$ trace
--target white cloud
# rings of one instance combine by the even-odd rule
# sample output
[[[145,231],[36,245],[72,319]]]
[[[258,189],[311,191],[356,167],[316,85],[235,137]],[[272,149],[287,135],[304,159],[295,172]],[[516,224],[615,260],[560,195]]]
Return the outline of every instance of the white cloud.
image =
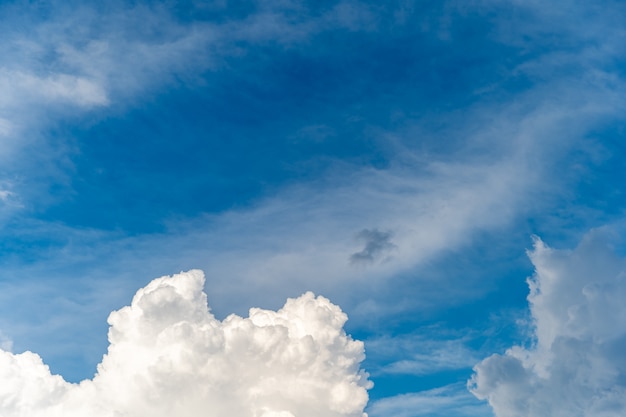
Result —
[[[221,321],[216,320],[208,311],[202,272],[196,270],[154,280],[136,293],[131,305],[110,314],[109,348],[93,379],[72,385],[50,372],[39,356],[30,352],[14,354],[0,350],[0,413],[3,417],[106,416],[150,416],[317,417],[362,416],[368,398],[367,391],[371,384],[359,366],[364,357],[363,343],[353,340],[342,331],[347,316],[327,299],[307,293],[296,299],[289,299],[283,308],[275,312],[253,308],[248,318],[232,315]]]
[[[9,338],[1,331],[0,332],[0,350],[6,351],[10,352],[13,348],[13,341]]]
[[[0,101],[0,109],[11,112],[24,106],[38,106],[43,107],[56,104],[70,104],[85,108],[104,105],[108,104],[108,98],[103,86],[87,78],[69,74],[58,73],[42,77],[27,72],[17,71],[4,71],[0,70],[0,86],[4,94]],[[7,120],[0,120],[0,134],[8,135],[11,131],[11,122]]]
[[[449,370],[469,368],[475,362],[474,357],[477,355],[469,349],[458,342],[454,341],[450,341],[440,343],[441,346],[437,346],[425,353],[419,352],[415,353],[408,358],[395,361],[383,367],[379,373],[400,374],[425,375],[444,370]]]
[[[12,194],[10,191],[6,190],[0,190],[0,201],[5,202],[7,202],[12,195]]]
[[[397,417],[447,417],[451,416],[468,417],[487,417],[491,416],[490,410],[479,403],[460,385],[451,385],[430,390],[399,395],[378,400],[372,403],[368,410],[370,417],[386,417],[390,416]]]
[[[12,125],[10,121],[6,119],[2,118],[0,118],[0,137],[8,136],[11,132],[12,129]]]
[[[368,361],[374,365],[369,366],[368,371],[374,376],[389,374],[427,375],[444,371],[465,369],[469,371],[477,361],[479,356],[476,351],[470,348],[471,343],[481,333],[471,329],[450,330],[439,325],[421,327],[408,334],[389,336],[382,336],[366,340],[368,351]]]
[[[31,74],[19,73],[14,78],[18,85],[33,93],[38,93],[43,98],[53,101],[64,101],[81,106],[88,107],[108,104],[108,99],[103,87],[91,80],[73,75],[65,74],[55,74],[44,78],[35,76]]]
[[[533,319],[535,341],[530,348],[515,346],[502,355],[493,355],[475,366],[475,374],[470,383],[470,389],[478,398],[488,400],[498,417],[541,416],[561,417],[592,416],[618,417],[626,413],[626,286],[626,259],[616,256],[606,239],[606,231],[596,230],[589,233],[574,251],[551,249],[538,239],[529,255],[535,267],[535,275],[529,280],[530,292],[528,298]]]

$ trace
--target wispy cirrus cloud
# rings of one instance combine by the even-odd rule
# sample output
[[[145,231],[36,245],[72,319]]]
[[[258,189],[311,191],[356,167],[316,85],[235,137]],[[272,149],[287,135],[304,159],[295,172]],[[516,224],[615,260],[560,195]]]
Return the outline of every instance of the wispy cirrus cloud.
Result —
[[[399,417],[418,417],[422,416],[437,417],[444,417],[452,415],[467,417],[488,417],[492,415],[489,409],[478,403],[469,394],[462,385],[451,385],[420,392],[399,395],[382,399],[374,402],[368,407],[368,415],[372,417],[380,417],[392,415]]]
[[[474,365],[479,354],[468,346],[471,337],[451,338],[441,338],[436,330],[425,328],[420,330],[420,335],[404,335],[393,337],[385,337],[367,340],[367,344],[372,353],[369,358],[379,365],[370,369],[373,376],[384,374],[398,374],[422,376],[444,371],[469,369]]]

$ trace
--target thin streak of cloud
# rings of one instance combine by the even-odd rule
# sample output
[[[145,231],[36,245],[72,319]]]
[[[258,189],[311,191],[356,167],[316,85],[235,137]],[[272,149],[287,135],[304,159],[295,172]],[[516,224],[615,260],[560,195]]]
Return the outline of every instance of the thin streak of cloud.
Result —
[[[488,408],[478,403],[459,385],[451,385],[443,387],[414,393],[403,394],[374,401],[368,408],[369,417],[384,417],[388,416],[401,417],[447,417],[452,415],[461,417],[489,417],[493,415]]]

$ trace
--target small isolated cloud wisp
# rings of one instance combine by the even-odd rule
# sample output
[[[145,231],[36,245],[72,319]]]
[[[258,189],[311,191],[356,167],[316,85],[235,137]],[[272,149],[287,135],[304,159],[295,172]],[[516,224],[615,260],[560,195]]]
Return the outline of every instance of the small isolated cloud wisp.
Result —
[[[391,242],[392,233],[390,231],[384,232],[380,231],[377,229],[363,229],[357,234],[357,238],[364,243],[364,247],[361,251],[354,253],[349,257],[352,264],[358,264],[369,263],[382,258],[390,251],[397,246]]]
[[[529,280],[530,292],[528,299],[533,319],[534,340],[532,347],[513,346],[503,355],[492,355],[475,366],[475,374],[469,383],[470,389],[478,398],[488,400],[497,417],[533,416],[538,417],[574,417],[581,416],[612,417],[623,416],[626,411],[626,291],[626,260],[617,256],[609,246],[602,231],[596,230],[589,233],[575,250],[569,251],[551,249],[538,239],[529,255],[535,269],[535,275]]]
[[[307,293],[296,299],[289,299],[281,310],[271,311],[253,308],[248,318],[232,315],[219,322],[208,310],[202,271],[194,271],[157,279],[138,291],[130,305],[112,313],[109,318],[109,348],[93,379],[71,384],[52,374],[39,356],[30,352],[18,354],[0,350],[0,415],[7,417],[29,416],[34,417],[176,416],[291,417],[363,417],[371,383],[359,364],[364,358],[363,342],[352,340],[342,329],[347,316],[327,299]]]

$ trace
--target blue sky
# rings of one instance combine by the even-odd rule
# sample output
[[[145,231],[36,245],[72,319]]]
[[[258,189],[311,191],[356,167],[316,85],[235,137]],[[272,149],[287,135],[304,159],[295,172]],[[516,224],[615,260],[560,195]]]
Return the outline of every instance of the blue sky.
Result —
[[[267,1],[58,2],[54,1],[0,3],[0,341],[11,352],[34,351],[53,372],[74,383],[93,376],[107,347],[107,315],[129,303],[134,293],[154,278],[196,268],[204,270],[209,304],[218,319],[259,307],[273,310],[309,290],[329,298],[350,317],[345,330],[366,345],[363,366],[374,383],[366,411],[372,416],[488,416],[539,415],[532,404],[520,411],[508,393],[504,369],[516,360],[531,377],[510,389],[525,394],[524,386],[549,392],[560,380],[547,378],[539,369],[562,369],[546,352],[557,352],[554,340],[584,339],[605,353],[605,336],[580,331],[548,337],[548,316],[587,329],[591,321],[570,322],[559,313],[583,305],[598,317],[618,317],[623,310],[594,310],[594,303],[540,292],[529,297],[529,285],[545,288],[548,277],[573,275],[586,298],[590,287],[621,293],[625,197],[622,191],[624,164],[624,5],[619,2],[531,1]],[[614,382],[585,378],[587,392],[604,392],[613,385],[623,388],[624,366],[618,364]],[[600,359],[623,364],[624,356],[598,353]],[[618,319],[607,334],[623,335],[626,330]],[[583,403],[571,416],[599,405]],[[612,261],[596,263],[600,252]],[[606,415],[621,415],[619,405]]]

